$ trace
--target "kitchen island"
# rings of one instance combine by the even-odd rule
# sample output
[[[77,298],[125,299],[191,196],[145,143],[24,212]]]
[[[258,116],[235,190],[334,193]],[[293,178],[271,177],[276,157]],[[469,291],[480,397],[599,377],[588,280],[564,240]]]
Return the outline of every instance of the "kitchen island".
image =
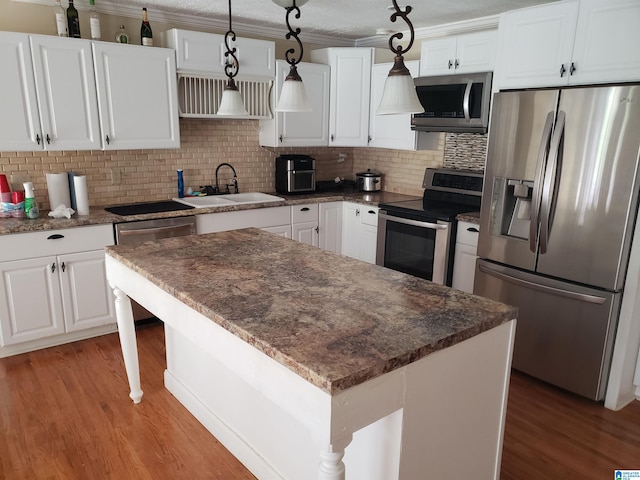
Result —
[[[116,295],[116,311],[126,369],[134,402],[142,398],[130,296],[165,322],[167,354],[166,386],[186,408],[259,478],[377,480],[457,477],[498,478],[516,309],[390,270],[350,259],[255,229],[247,229],[171,239],[131,246],[107,247],[107,275]]]

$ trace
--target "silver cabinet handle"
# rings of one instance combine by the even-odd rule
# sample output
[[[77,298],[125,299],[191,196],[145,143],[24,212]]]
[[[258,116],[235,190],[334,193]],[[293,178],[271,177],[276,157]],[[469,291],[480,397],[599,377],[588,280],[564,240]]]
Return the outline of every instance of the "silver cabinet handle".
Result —
[[[429,222],[425,222],[408,219],[391,216],[387,215],[383,213],[379,213],[379,218],[385,219],[389,221],[424,228],[439,230],[445,230],[449,228],[449,226],[444,224],[437,224]]]
[[[143,234],[154,234],[162,232],[174,231],[187,230],[185,229],[191,230],[191,224],[185,224],[187,225],[170,226],[166,227],[144,228],[140,229],[120,230],[119,233],[120,236],[133,236]]]

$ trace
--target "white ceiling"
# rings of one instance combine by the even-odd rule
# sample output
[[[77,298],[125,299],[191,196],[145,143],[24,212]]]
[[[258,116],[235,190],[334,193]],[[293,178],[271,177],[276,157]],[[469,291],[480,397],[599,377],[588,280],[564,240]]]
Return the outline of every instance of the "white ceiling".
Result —
[[[405,31],[409,29],[400,17],[394,24],[390,20],[392,0],[310,0],[301,8],[301,19],[292,18],[292,26],[302,28],[301,40],[307,34],[313,34],[353,41],[375,36],[377,28],[386,28],[392,31]],[[409,3],[413,9],[409,16],[416,29],[496,15],[505,11],[538,4],[548,3],[554,0],[409,0],[408,3],[399,3],[402,8]],[[169,18],[171,13],[199,17],[199,24],[209,18],[220,25],[228,21],[228,0],[155,0],[152,5],[148,0],[109,0],[108,3],[117,4],[126,9],[147,6],[151,21],[157,14],[159,18]],[[285,10],[269,0],[232,0],[233,27],[237,32],[245,30],[248,25],[253,26],[278,29],[285,32]]]

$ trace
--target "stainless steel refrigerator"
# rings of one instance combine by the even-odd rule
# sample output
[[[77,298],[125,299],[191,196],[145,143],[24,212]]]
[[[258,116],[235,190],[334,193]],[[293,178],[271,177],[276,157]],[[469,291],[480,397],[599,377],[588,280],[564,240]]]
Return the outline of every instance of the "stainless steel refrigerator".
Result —
[[[638,208],[640,137],[640,85],[611,86],[502,92],[494,95],[485,174],[474,293],[519,307],[513,362],[514,368],[550,383],[595,400],[601,400],[605,393],[633,231]]]

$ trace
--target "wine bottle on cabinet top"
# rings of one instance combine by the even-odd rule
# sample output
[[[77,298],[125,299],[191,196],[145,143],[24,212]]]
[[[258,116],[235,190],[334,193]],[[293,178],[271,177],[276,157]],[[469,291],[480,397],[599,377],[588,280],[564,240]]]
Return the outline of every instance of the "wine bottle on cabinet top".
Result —
[[[120,25],[120,29],[116,34],[115,39],[117,43],[125,43],[125,44],[129,43],[128,40],[128,36],[125,30],[125,29],[124,25]]]
[[[148,18],[147,9],[143,7],[142,12],[141,39],[141,44],[145,46],[153,46],[153,42],[152,31]]]
[[[91,38],[94,40],[101,40],[101,30],[100,19],[98,14],[96,10],[94,0],[90,0],[90,8],[89,10],[90,22]]]
[[[66,11],[68,30],[68,36],[75,38],[81,38],[78,12],[74,5],[73,0],[69,0],[69,5]]]
[[[56,4],[54,9],[57,31],[58,36],[67,37],[68,35],[67,20],[65,11],[60,2],[60,0],[56,0]]]

